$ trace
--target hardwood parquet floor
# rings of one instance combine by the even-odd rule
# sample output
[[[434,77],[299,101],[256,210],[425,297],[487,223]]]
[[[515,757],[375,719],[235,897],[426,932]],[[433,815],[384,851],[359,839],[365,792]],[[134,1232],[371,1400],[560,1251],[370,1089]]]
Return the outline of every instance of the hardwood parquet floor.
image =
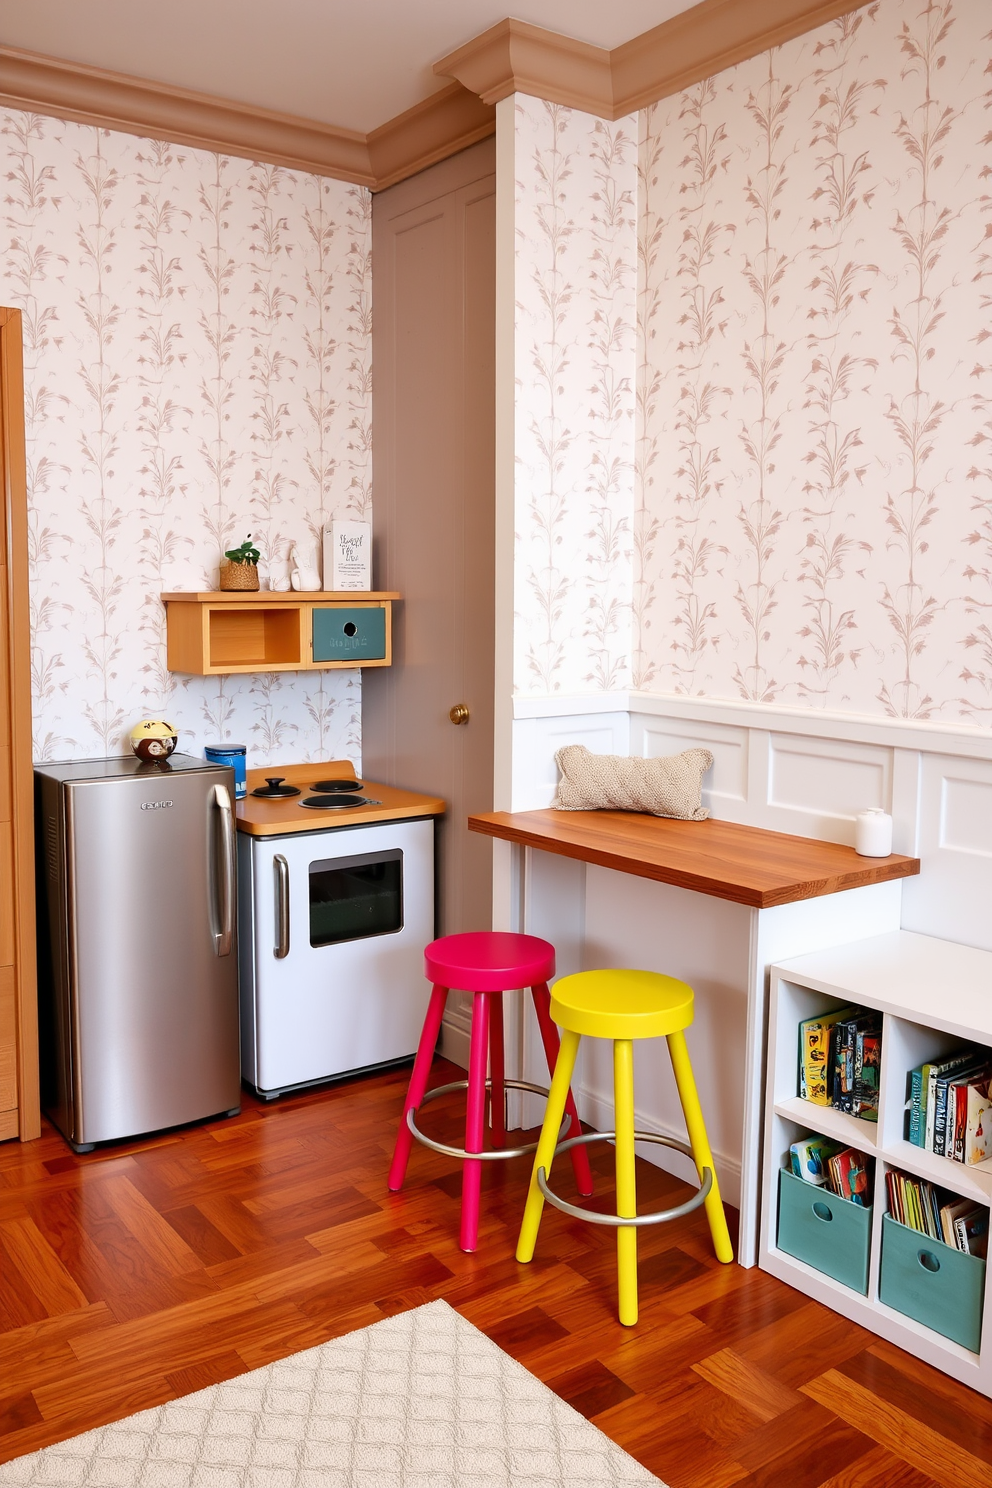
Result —
[[[512,1257],[529,1160],[487,1166],[479,1252],[468,1257],[457,1249],[460,1173],[452,1162],[416,1145],[403,1194],[388,1194],[385,1176],[407,1074],[405,1069],[266,1105],[245,1096],[241,1116],[146,1141],[76,1157],[49,1126],[39,1142],[0,1147],[0,1461],[227,1378],[437,1297],[444,1299],[674,1488],[987,1488],[992,1478],[992,1403],[845,1321],[764,1273],[716,1263],[700,1214],[640,1235],[641,1323],[631,1331],[616,1322],[614,1234],[546,1209],[535,1262],[523,1268]],[[645,1207],[687,1191],[667,1174],[638,1162],[639,1196]],[[433,1104],[425,1123],[444,1140],[459,1141],[457,1096]],[[591,1149],[609,1208],[611,1150]],[[571,1169],[563,1162],[556,1183],[568,1194]],[[439,1059],[434,1082],[459,1076]]]

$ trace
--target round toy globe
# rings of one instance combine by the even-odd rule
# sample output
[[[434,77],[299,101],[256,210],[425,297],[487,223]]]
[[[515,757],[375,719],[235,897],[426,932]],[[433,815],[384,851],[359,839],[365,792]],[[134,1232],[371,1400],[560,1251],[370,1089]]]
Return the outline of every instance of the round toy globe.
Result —
[[[163,720],[146,720],[135,726],[129,736],[132,750],[142,761],[161,762],[167,759],[175,749],[178,739],[177,732],[173,725]]]

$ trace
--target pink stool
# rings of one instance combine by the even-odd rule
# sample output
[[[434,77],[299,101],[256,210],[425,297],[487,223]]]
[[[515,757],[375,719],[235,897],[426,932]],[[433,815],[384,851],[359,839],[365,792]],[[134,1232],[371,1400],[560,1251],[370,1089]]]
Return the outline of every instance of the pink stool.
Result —
[[[505,1146],[504,1089],[520,1089],[547,1096],[547,1090],[528,1082],[505,1079],[502,993],[515,988],[530,987],[550,1073],[554,1070],[559,1048],[558,1032],[550,1017],[548,980],[556,974],[554,946],[534,936],[503,932],[471,932],[438,938],[425,949],[425,973],[433,989],[404,1106],[388,1180],[388,1188],[395,1193],[402,1187],[414,1137],[435,1151],[464,1159],[460,1240],[462,1251],[474,1252],[478,1238],[482,1160],[504,1159],[535,1151],[537,1143],[509,1150]],[[426,1091],[429,1073],[449,988],[473,993],[469,1078]],[[465,1149],[440,1145],[419,1131],[413,1118],[421,1103],[458,1089],[467,1089]],[[573,1147],[570,1154],[579,1192],[586,1197],[594,1192],[586,1147]],[[483,1152],[485,1092],[489,1089],[494,1151]],[[577,1135],[581,1130],[574,1100],[569,1090],[565,1110]],[[487,1055],[492,1078],[486,1080]]]

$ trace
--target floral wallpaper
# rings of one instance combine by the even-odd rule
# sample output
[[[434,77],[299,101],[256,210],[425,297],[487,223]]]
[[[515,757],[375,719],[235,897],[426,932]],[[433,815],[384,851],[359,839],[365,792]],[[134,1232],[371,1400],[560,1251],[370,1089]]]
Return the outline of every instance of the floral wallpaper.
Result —
[[[123,752],[133,723],[162,713],[180,727],[183,750],[222,740],[246,743],[251,765],[360,755],[360,682],[353,671],[192,678],[167,672],[162,590],[214,588],[220,552],[252,533],[263,554],[262,577],[285,575],[293,543],[315,557],[320,529],[330,515],[367,515],[371,497],[371,324],[370,197],[366,190],[323,178],[24,113],[0,114],[4,190],[0,208],[0,300],[23,310],[29,479],[35,749],[38,758],[96,757]]]
[[[518,691],[534,695],[616,690],[630,686],[632,533],[636,380],[636,307],[637,117],[610,122],[520,94],[515,99],[514,163],[515,194],[516,562],[515,684]]]
[[[638,424],[634,686],[654,691],[828,708],[907,719],[992,721],[992,16],[987,5],[964,0],[881,0],[643,111],[640,134]]]

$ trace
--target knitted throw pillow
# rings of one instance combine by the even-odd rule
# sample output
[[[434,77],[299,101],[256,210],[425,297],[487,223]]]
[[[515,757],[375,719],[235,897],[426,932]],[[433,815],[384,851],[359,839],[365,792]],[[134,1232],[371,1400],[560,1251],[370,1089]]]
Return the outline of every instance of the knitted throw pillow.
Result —
[[[702,775],[713,763],[713,754],[704,748],[691,748],[675,756],[647,759],[592,754],[584,745],[569,745],[559,749],[555,756],[561,775],[553,807],[560,810],[609,809],[635,811],[684,820],[703,820],[709,816],[709,810],[701,805]]]

